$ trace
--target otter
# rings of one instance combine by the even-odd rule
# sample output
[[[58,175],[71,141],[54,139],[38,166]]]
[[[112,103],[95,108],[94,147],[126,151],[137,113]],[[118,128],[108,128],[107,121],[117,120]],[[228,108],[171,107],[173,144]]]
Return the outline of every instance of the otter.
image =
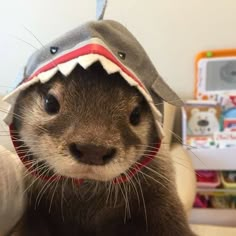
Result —
[[[30,57],[20,76],[20,83],[5,99],[11,106],[5,120],[9,127],[11,137],[17,153],[26,168],[24,182],[27,205],[23,216],[9,235],[28,236],[62,236],[66,235],[97,236],[119,235],[156,236],[193,236],[194,234],[189,227],[185,213],[176,191],[174,173],[169,153],[162,141],[164,133],[162,126],[163,100],[178,106],[183,103],[159,75],[145,51],[137,40],[126,28],[116,21],[100,20],[88,22],[65,34],[39,49]]]
[[[159,134],[149,105],[144,97],[135,87],[131,87],[118,72],[109,75],[98,61],[85,69],[78,64],[67,78],[58,71],[48,83],[35,83],[20,93],[16,101],[14,110],[12,134],[18,154],[23,156],[25,165],[28,169],[25,179],[26,191],[28,198],[28,204],[23,218],[15,228],[11,235],[37,236],[92,235],[104,236],[117,235],[133,235],[142,236],[149,235],[194,236],[188,225],[187,219],[175,188],[174,174],[172,164],[167,151],[161,143]],[[148,160],[147,165],[141,165],[144,160]]]

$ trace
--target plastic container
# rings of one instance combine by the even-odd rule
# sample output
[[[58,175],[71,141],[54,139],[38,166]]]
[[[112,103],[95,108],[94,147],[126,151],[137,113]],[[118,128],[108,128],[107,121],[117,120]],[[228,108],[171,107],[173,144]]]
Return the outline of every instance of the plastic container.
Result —
[[[225,188],[229,188],[231,189],[235,188],[236,190],[236,171],[222,171],[220,174],[220,178],[222,183]]]
[[[220,174],[216,171],[207,171],[203,170],[205,171],[196,171],[197,185],[198,188],[214,188],[218,187],[221,183],[219,175]]]
[[[193,204],[194,208],[208,208],[209,206],[209,197],[205,195],[203,195],[197,194],[195,198],[194,205]]]

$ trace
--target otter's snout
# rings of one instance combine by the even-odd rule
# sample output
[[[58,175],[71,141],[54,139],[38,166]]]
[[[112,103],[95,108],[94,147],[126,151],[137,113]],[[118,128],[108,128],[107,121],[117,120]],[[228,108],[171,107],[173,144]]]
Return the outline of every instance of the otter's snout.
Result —
[[[71,153],[74,158],[80,162],[87,164],[94,165],[103,165],[109,162],[114,157],[116,153],[116,149],[114,148],[110,148],[103,146],[98,146],[91,144],[83,144],[71,143],[69,146],[70,153]]]

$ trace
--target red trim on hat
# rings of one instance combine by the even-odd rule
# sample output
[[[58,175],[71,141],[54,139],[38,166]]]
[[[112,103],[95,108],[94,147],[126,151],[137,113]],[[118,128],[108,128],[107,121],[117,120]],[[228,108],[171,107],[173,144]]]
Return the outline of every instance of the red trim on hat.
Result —
[[[13,123],[9,127],[12,142],[19,157],[22,162],[28,171],[34,176],[41,179],[49,182],[58,181],[65,178],[69,178],[64,176],[56,175],[50,177],[39,174],[36,168],[35,170],[31,162],[27,162],[26,155],[26,154],[22,152],[18,152],[18,151],[20,147],[20,143],[14,138],[14,133],[15,131]],[[114,178],[113,183],[116,184],[122,183],[128,181],[135,175],[144,167],[148,165],[155,157],[159,150],[161,145],[161,141],[158,141],[154,150],[147,155],[138,163],[134,164],[132,168],[127,174],[128,175],[122,175],[122,174],[118,177]],[[76,182],[79,186],[83,181],[83,179],[80,179],[72,178],[74,182]]]
[[[86,45],[82,47],[69,52],[57,58],[53,59],[47,64],[36,70],[30,77],[25,79],[23,82],[24,83],[31,80],[32,79],[36,76],[43,72],[45,72],[53,68],[62,63],[64,63],[76,58],[80,56],[91,54],[97,54],[105,57],[111,61],[118,66],[124,72],[129,76],[135,81],[137,82],[139,86],[146,90],[145,87],[138,78],[125,67],[110,51],[103,46],[102,46],[98,44],[92,43]]]

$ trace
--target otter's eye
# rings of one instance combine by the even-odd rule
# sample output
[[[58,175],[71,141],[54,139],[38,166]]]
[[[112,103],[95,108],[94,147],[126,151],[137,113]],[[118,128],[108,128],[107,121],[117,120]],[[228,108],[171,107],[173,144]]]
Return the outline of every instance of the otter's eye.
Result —
[[[140,123],[141,119],[141,110],[140,106],[137,106],[137,108],[136,106],[130,115],[130,123],[134,126],[136,126]]]
[[[54,96],[51,94],[47,94],[44,100],[44,106],[45,110],[48,114],[53,115],[58,113],[60,109],[60,105],[58,101],[55,96]]]

